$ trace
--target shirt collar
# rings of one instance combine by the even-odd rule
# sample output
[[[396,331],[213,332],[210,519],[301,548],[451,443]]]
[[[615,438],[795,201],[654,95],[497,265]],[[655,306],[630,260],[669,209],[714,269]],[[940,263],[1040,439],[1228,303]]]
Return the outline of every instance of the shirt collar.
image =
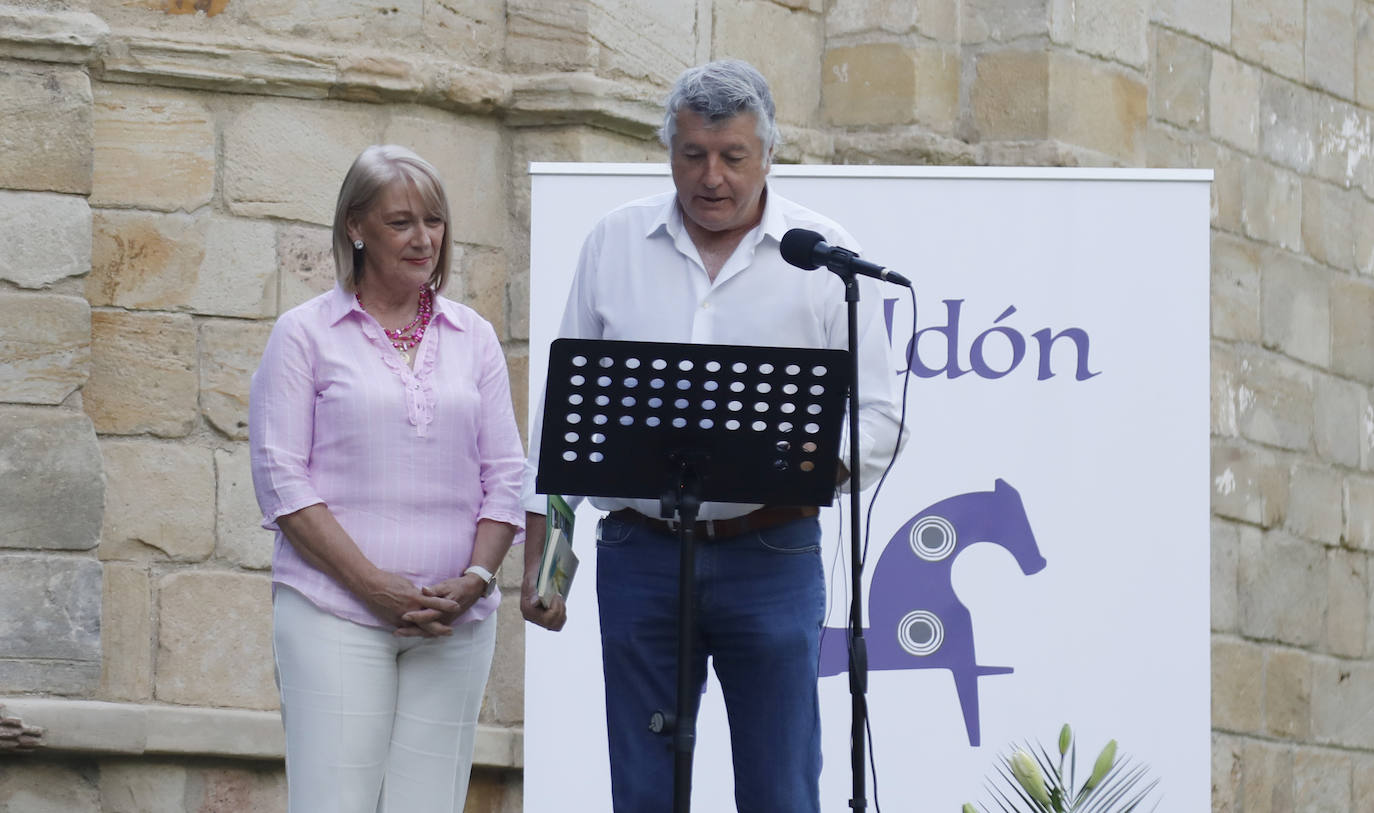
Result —
[[[345,291],[337,283],[326,301],[326,314],[329,325],[335,325],[353,311],[359,314],[364,313],[353,293]],[[457,329],[464,330],[464,324],[459,306],[454,302],[437,294],[434,298],[434,318],[441,318]]]
[[[684,228],[682,212],[675,192],[667,200],[656,216],[649,225],[644,237],[649,237],[661,231],[676,240]],[[780,242],[788,227],[779,205],[775,203],[776,194],[766,185],[764,196],[764,209],[760,223],[756,228],[760,238],[771,237],[776,241]]]

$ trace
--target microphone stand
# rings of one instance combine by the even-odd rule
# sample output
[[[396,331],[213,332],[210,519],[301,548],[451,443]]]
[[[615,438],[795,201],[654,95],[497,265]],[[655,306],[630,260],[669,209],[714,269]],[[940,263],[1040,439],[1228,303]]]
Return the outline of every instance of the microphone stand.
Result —
[[[849,443],[851,574],[850,634],[848,644],[848,665],[851,700],[851,765],[853,777],[853,794],[848,806],[856,812],[866,809],[865,788],[865,760],[864,756],[868,660],[862,622],[861,530],[859,412],[859,371],[857,321],[857,307],[860,298],[857,275],[849,268],[842,270],[832,269],[844,281],[847,318],[850,372],[849,417]]]

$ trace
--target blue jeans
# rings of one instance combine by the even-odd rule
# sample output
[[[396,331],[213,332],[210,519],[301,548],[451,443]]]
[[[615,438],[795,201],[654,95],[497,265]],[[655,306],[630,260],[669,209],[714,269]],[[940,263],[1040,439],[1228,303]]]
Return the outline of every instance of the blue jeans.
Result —
[[[820,726],[817,682],[819,634],[823,621],[825,592],[818,520],[811,518],[718,541],[698,541],[695,592],[697,627],[691,666],[694,686],[704,687],[708,655],[720,683],[729,723],[738,813],[815,813],[819,812]],[[671,738],[649,732],[648,719],[655,710],[674,711],[676,688],[679,547],[677,537],[605,517],[598,526],[597,576],[613,800],[615,813],[649,813],[673,810],[673,760]],[[700,688],[690,698],[695,715]]]

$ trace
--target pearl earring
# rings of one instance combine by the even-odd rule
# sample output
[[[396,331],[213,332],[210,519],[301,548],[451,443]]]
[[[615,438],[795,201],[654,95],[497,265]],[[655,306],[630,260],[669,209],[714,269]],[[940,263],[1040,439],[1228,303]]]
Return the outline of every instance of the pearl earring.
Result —
[[[358,239],[353,242],[353,247],[357,250],[361,250],[364,248],[364,244],[362,240]]]

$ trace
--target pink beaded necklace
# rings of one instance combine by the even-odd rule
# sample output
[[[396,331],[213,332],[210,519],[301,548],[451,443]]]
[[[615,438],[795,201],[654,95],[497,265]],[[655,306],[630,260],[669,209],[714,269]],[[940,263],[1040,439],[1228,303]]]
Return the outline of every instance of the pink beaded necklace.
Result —
[[[384,333],[408,364],[411,359],[409,350],[420,343],[431,320],[432,315],[433,295],[428,286],[421,286],[419,304],[415,318],[406,326],[397,330],[384,329]],[[355,290],[355,297],[360,308],[366,311],[359,294]]]

